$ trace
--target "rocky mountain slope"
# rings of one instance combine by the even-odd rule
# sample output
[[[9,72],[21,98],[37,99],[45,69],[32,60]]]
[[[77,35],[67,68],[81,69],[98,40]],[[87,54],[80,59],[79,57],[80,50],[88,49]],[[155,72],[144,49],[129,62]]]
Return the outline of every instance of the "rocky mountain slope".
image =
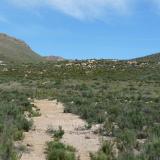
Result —
[[[21,63],[39,62],[42,61],[42,57],[33,51],[25,42],[15,38],[2,33],[0,33],[0,62],[3,63]]]

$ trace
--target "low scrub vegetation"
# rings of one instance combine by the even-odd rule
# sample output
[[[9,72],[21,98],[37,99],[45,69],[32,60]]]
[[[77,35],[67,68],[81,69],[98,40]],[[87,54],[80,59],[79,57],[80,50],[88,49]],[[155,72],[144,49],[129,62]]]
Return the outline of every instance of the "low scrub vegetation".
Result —
[[[48,130],[46,131],[53,136],[54,140],[55,141],[48,142],[47,145],[46,152],[47,156],[47,160],[76,160],[76,156],[75,153],[76,151],[72,146],[66,145],[60,142],[60,141],[62,138],[64,134],[64,131],[60,125],[58,130],[56,130],[51,127],[50,126]]]
[[[72,147],[67,145],[65,145],[62,143],[58,141],[52,141],[48,143],[47,146],[46,153],[47,151],[47,160],[76,160],[75,151],[76,150]]]
[[[47,133],[51,135],[57,142],[59,140],[63,137],[64,133],[64,129],[63,131],[62,126],[61,127],[60,125],[58,129],[55,129],[51,126],[49,126],[47,130]]]
[[[22,93],[20,93],[17,91],[9,91],[9,92],[1,90],[0,97],[0,159],[5,160],[16,160],[18,159],[16,151],[16,149],[13,142],[15,141],[22,140],[23,138],[23,132],[26,131],[26,132],[29,131],[30,127],[32,126],[32,122],[31,120],[27,120],[24,114],[24,112],[30,112],[32,108],[32,106],[28,100],[27,101],[27,96]]]
[[[28,131],[32,123],[25,119],[24,114],[25,111],[31,112],[32,108],[27,98],[36,98],[41,99],[45,98],[52,99],[56,99],[64,103],[65,107],[65,111],[64,112],[76,114],[87,121],[89,125],[100,123],[104,126],[100,129],[100,134],[104,136],[109,136],[113,138],[118,149],[118,157],[112,157],[108,152],[106,153],[101,149],[97,154],[92,156],[92,159],[101,160],[108,158],[128,159],[134,160],[141,159],[150,160],[159,157],[159,146],[160,126],[160,75],[159,73],[160,67],[159,63],[147,61],[148,62],[138,61],[133,63],[124,61],[91,60],[93,61],[78,61],[70,62],[66,61],[62,62],[33,64],[15,65],[0,66],[0,97],[1,101],[0,106],[0,131],[1,137],[5,135],[5,126],[10,126],[12,134],[8,136],[12,143],[8,146],[12,147],[13,141],[23,138],[23,131]],[[14,157],[15,153],[13,147],[10,150],[10,155]],[[6,147],[0,147],[0,151],[4,154],[6,151],[1,149]],[[108,147],[108,144],[104,146]]]
[[[115,156],[113,150],[113,144],[112,144],[109,142],[103,142],[102,146],[98,152],[99,153],[93,154],[92,153],[90,154],[91,160],[114,160],[115,158]]]

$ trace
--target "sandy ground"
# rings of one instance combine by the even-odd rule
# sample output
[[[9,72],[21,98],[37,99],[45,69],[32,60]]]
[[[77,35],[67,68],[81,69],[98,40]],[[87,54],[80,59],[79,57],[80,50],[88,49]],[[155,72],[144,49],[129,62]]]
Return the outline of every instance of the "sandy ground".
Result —
[[[53,139],[46,132],[49,126],[52,126],[53,128],[57,128],[61,125],[65,132],[62,142],[71,145],[76,148],[77,152],[77,156],[79,156],[81,160],[89,160],[89,153],[92,152],[96,152],[99,148],[100,144],[98,135],[92,134],[94,133],[90,130],[81,130],[76,128],[84,128],[85,124],[85,122],[77,116],[72,114],[64,113],[64,108],[62,104],[55,102],[57,101],[39,100],[35,100],[34,104],[40,109],[41,115],[42,116],[33,118],[34,122],[34,129],[25,134],[25,137],[22,143],[26,146],[29,151],[22,154],[21,160],[45,160],[46,156],[44,152],[45,151],[46,143],[47,141],[51,141]]]

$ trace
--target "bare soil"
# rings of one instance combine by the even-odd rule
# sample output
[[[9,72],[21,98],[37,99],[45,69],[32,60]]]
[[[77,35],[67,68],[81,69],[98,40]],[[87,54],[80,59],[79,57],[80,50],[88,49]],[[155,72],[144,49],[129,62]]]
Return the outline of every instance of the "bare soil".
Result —
[[[81,119],[77,116],[69,113],[64,113],[64,106],[60,103],[55,102],[57,101],[39,100],[35,100],[34,103],[40,110],[41,115],[42,116],[33,118],[34,124],[34,125],[33,129],[26,133],[25,132],[25,137],[22,143],[22,144],[26,146],[28,151],[23,153],[21,159],[22,160],[45,160],[46,158],[45,152],[46,142],[53,140],[50,135],[46,133],[47,129],[52,126],[54,129],[58,129],[59,126],[63,126],[62,127],[65,132],[65,133],[62,140],[63,143],[70,145],[76,148],[77,152],[77,156],[82,160],[88,160],[90,159],[89,154],[91,152],[95,152],[99,149],[100,145],[100,141],[98,135],[94,134],[92,130],[86,130],[84,129],[86,124],[86,122]]]

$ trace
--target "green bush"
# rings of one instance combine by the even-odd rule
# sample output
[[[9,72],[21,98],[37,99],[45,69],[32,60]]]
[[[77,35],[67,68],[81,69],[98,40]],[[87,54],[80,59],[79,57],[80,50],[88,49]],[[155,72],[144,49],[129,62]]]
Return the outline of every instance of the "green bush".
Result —
[[[13,141],[23,140],[23,132],[29,130],[32,124],[32,121],[27,120],[24,115],[24,111],[28,111],[29,112],[31,110],[31,106],[27,98],[23,93],[19,93],[18,91],[3,91],[2,95],[1,93],[0,96],[0,129],[0,159],[5,160],[18,160],[17,154],[15,149]]]
[[[1,137],[0,140],[0,159],[5,160],[18,160],[18,158],[14,148],[12,133],[13,130],[12,129],[10,125],[11,124],[7,124],[6,122],[6,124],[3,131],[0,136]]]
[[[114,160],[115,159],[113,151],[113,144],[111,144],[111,143],[106,141],[105,143],[104,141],[99,151],[95,154],[92,153],[90,154],[91,160]]]
[[[145,147],[145,151],[144,152],[146,156],[146,159],[149,160],[159,159],[160,157],[160,137],[153,137],[151,141],[152,142],[147,143]]]
[[[119,156],[117,159],[118,160],[148,160],[142,155],[136,156],[132,153],[134,152],[126,152],[128,153],[124,153],[120,155]]]
[[[136,136],[134,131],[132,130],[124,129],[126,130],[122,130],[120,134],[119,136],[118,134],[118,137],[121,141],[123,146],[126,150],[133,149],[135,147],[136,143]]]
[[[16,129],[14,130],[13,139],[16,141],[18,141],[23,139],[24,138],[23,131],[21,130]]]
[[[64,134],[64,131],[60,125],[58,130],[54,130],[53,133],[53,137],[56,139],[54,140],[58,140],[62,138]]]
[[[51,141],[53,142],[49,142],[47,145],[46,154],[47,152],[47,160],[76,160],[75,151],[75,149],[74,148],[63,144],[57,141]]]

